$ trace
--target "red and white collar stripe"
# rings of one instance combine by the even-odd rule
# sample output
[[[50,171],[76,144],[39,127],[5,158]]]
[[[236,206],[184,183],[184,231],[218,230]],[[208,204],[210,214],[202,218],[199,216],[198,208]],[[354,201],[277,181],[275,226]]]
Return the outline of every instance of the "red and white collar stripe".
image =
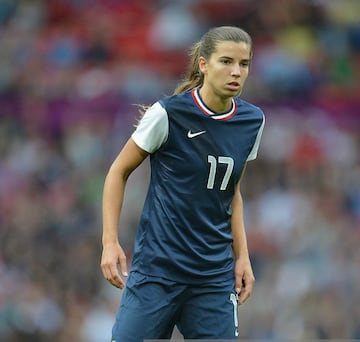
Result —
[[[229,119],[235,115],[236,109],[236,104],[233,98],[231,107],[229,111],[225,113],[219,113],[221,114],[212,111],[205,105],[200,96],[198,88],[192,90],[192,96],[196,105],[200,108],[203,113],[212,117],[213,119],[218,120],[225,120]]]

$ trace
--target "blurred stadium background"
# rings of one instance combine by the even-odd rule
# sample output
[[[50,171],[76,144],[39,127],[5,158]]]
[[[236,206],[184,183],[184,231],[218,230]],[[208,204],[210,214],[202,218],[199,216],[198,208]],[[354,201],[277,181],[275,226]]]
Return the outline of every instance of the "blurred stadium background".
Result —
[[[187,1],[153,0],[0,0],[0,341],[77,341],[96,342],[109,341],[111,328],[120,297],[120,291],[111,287],[103,278],[99,267],[101,251],[101,194],[104,177],[111,162],[131,133],[138,114],[135,104],[150,104],[165,95],[170,95],[186,68],[188,48],[211,26],[229,24],[241,26],[250,32],[254,40],[255,56],[243,98],[261,106],[266,113],[267,121],[258,160],[249,165],[243,184],[247,230],[256,281],[253,297],[240,308],[240,338],[252,339],[360,339],[360,0],[191,0]],[[121,238],[130,260],[133,240],[147,185],[149,167],[146,163],[130,177],[122,220]]]

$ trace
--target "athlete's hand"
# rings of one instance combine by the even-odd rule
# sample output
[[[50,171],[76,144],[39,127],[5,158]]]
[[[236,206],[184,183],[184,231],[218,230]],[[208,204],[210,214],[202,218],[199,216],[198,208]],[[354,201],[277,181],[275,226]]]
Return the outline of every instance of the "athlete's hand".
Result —
[[[255,278],[252,269],[251,264],[249,259],[241,259],[241,258],[236,261],[235,266],[235,290],[238,295],[238,304],[240,305],[244,303],[248,299],[252,292],[255,281]]]
[[[103,246],[102,256],[101,261],[101,267],[104,277],[114,286],[121,289],[125,287],[125,282],[121,277],[119,272],[118,265],[120,265],[120,269],[122,276],[126,277],[128,276],[127,269],[126,256],[124,252],[119,243],[110,243],[112,244],[107,244]]]

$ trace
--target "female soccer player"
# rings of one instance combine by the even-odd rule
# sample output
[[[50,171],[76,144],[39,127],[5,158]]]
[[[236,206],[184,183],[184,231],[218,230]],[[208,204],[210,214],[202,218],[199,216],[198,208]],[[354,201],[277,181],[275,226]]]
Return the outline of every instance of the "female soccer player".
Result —
[[[191,64],[187,79],[177,87],[173,96],[158,101],[145,112],[136,129],[111,166],[105,180],[103,196],[103,250],[101,264],[103,275],[111,284],[124,290],[112,334],[114,342],[139,342],[145,339],[169,339],[176,324],[185,339],[235,339],[238,334],[237,305],[243,303],[250,295],[255,281],[249,257],[243,218],[243,203],[240,191],[240,182],[247,162],[256,158],[264,124],[264,113],[257,107],[238,98],[246,81],[252,56],[252,40],[246,32],[236,27],[224,26],[210,29],[193,48]],[[126,182],[129,176],[150,154],[151,180],[137,232],[131,269],[126,285],[118,270],[119,263],[122,276],[128,277],[126,257],[118,239],[118,226]]]

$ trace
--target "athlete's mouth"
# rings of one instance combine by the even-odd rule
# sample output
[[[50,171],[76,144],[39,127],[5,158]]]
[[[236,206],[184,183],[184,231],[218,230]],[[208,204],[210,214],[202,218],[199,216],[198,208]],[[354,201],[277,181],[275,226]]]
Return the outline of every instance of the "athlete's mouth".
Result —
[[[227,83],[227,87],[232,90],[238,90],[240,87],[240,83],[235,81]]]

